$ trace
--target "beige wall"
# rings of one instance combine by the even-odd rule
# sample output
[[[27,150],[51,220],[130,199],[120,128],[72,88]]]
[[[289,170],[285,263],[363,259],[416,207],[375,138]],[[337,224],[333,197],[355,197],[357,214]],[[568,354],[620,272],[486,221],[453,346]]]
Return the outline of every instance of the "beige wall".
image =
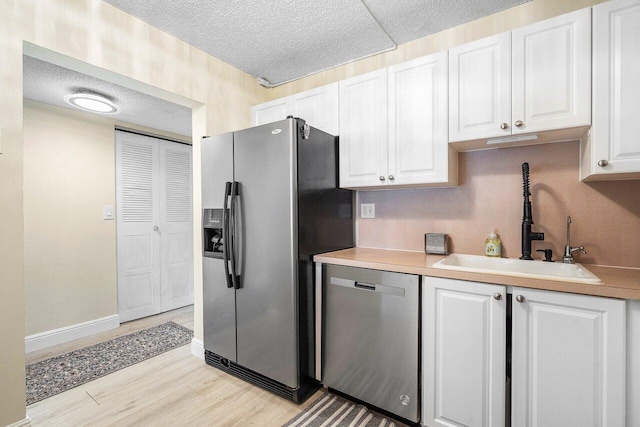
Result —
[[[359,192],[359,202],[375,204],[376,219],[358,219],[359,246],[424,251],[424,232],[449,233],[452,244],[452,251],[460,253],[483,254],[485,240],[492,229],[496,229],[503,244],[503,256],[518,258],[521,253],[521,225],[523,206],[521,164],[526,161],[530,164],[534,230],[545,233],[545,242],[533,242],[533,249],[552,248],[555,260],[562,256],[566,238],[566,216],[572,216],[571,235],[572,245],[584,245],[589,254],[575,256],[578,262],[585,263],[640,268],[640,244],[638,237],[640,230],[640,180],[583,183],[578,180],[579,142],[564,142],[524,147],[459,153],[459,186],[454,188],[374,191]],[[543,259],[542,254],[534,252],[534,258]]]
[[[102,205],[115,205],[114,124],[109,119],[25,100],[23,141],[24,147],[24,266],[26,321],[26,336],[111,315],[117,314],[115,222],[102,220]]]
[[[97,115],[25,100],[23,134],[24,172],[24,241],[25,318],[26,336],[117,314],[117,291],[116,238],[115,221],[102,219],[102,206],[115,204],[115,125],[142,130],[155,135],[188,140],[187,137],[117,121],[113,117]]]
[[[0,82],[0,125],[2,132],[2,152],[0,158],[0,339],[2,343],[0,349],[0,425],[3,426],[25,418],[24,315],[22,190],[22,64],[20,31],[16,22],[16,6],[3,0],[0,4]]]
[[[22,57],[24,40],[142,83],[141,89],[157,88],[193,101],[194,119],[194,228],[200,229],[200,178],[199,137],[205,134],[215,134],[245,127],[250,124],[249,106],[268,100],[268,94],[251,77],[189,45],[134,18],[100,0],[1,0],[0,8],[0,126],[3,130],[3,152],[0,156],[0,267],[1,274],[0,325],[2,344],[0,348],[0,425],[6,425],[25,418],[24,364],[25,310],[25,294],[23,272],[24,245],[23,208],[23,140]],[[196,261],[196,307],[201,306],[201,265]],[[197,309],[195,325],[195,337],[202,337],[202,312]],[[196,232],[194,246],[200,248]]]

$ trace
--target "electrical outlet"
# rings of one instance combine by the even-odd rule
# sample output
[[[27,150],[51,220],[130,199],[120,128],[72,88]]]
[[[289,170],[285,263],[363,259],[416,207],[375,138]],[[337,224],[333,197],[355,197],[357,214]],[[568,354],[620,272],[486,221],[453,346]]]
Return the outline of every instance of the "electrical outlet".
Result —
[[[361,218],[375,218],[375,204],[371,203],[362,203],[361,206]]]

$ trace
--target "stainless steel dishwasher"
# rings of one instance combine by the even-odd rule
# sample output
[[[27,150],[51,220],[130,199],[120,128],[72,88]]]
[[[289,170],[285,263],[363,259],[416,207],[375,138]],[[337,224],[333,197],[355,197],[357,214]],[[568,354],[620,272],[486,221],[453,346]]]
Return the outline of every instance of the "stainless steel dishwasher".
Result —
[[[323,273],[324,309],[324,330],[322,382],[326,386],[356,398],[411,421],[419,421],[420,416],[419,387],[419,276],[413,275],[325,264]]]

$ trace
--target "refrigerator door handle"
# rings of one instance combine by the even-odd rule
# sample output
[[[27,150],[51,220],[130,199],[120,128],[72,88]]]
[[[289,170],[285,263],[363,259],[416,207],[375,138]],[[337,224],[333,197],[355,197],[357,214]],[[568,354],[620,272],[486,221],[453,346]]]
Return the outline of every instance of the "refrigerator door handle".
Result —
[[[233,288],[233,284],[231,276],[229,273],[230,251],[230,245],[229,214],[229,197],[231,196],[232,182],[226,182],[225,187],[222,219],[223,231],[223,258],[227,288]]]
[[[230,239],[231,246],[230,251],[231,275],[231,279],[234,289],[240,289],[240,278],[236,268],[236,250],[235,245],[237,237],[236,234],[236,197],[239,196],[238,188],[239,184],[237,181],[233,181],[231,188],[230,224],[230,228],[231,232]]]

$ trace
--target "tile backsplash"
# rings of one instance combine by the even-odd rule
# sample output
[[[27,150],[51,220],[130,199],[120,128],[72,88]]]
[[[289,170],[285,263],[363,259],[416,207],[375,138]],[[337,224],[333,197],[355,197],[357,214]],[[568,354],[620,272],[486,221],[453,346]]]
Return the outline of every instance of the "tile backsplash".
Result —
[[[424,236],[425,232],[446,233],[450,236],[450,252],[474,254],[483,254],[484,242],[491,230],[495,229],[503,244],[502,257],[518,258],[521,253],[521,226],[523,206],[521,163],[526,162],[530,165],[534,231],[545,233],[545,240],[532,242],[534,258],[542,260],[543,254],[534,250],[552,248],[555,261],[561,258],[566,240],[566,216],[572,216],[571,240],[572,246],[584,246],[588,253],[576,255],[576,262],[594,264],[640,268],[640,180],[588,182],[579,181],[579,143],[575,141],[540,145],[459,153],[459,187],[358,191],[358,203],[375,203],[376,219],[357,219],[358,246],[419,251],[424,251]]]

